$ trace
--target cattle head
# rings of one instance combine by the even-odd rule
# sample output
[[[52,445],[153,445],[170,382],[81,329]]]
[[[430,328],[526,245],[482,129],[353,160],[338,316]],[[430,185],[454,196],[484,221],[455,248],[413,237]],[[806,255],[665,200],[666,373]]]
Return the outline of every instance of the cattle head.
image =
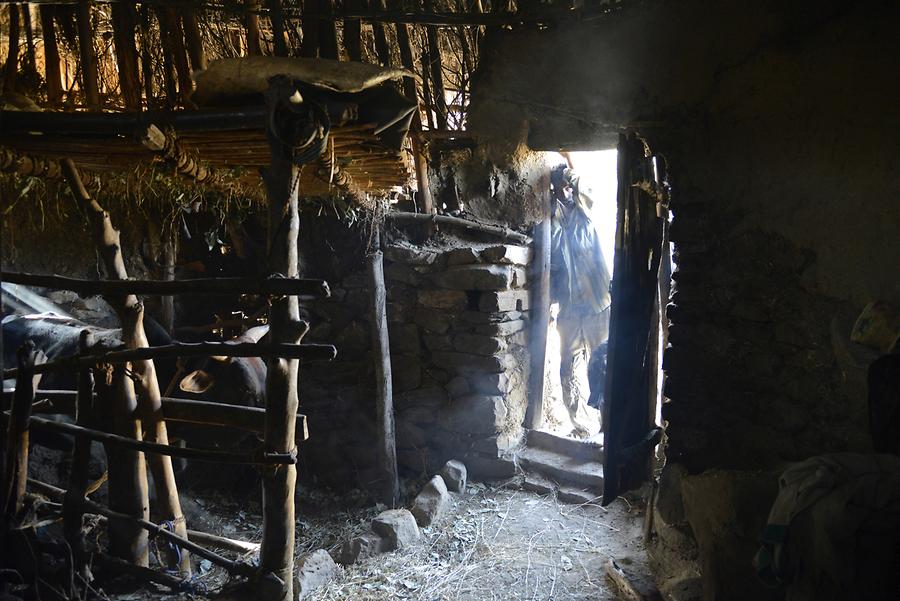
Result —
[[[265,407],[265,380],[266,366],[260,358],[226,357],[210,357],[191,365],[179,382],[179,389],[183,392],[197,396],[202,399],[227,404],[254,407]]]

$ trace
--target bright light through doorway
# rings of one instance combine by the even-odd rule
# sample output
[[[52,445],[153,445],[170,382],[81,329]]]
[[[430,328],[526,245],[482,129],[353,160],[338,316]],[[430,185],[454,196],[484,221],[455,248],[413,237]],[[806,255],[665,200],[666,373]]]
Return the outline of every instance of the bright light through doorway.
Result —
[[[617,150],[613,150],[568,153],[574,168],[580,179],[580,191],[592,198],[591,217],[598,234],[607,269],[612,273],[614,253],[617,210],[616,205],[617,181]],[[566,435],[573,430],[573,425],[562,402],[559,370],[560,358],[560,340],[557,328],[552,326],[548,334],[547,363],[545,395],[549,402],[545,402],[544,428]],[[579,421],[594,431],[599,427],[599,412],[585,406],[579,412]],[[583,398],[587,400],[589,392],[585,365],[577,366]],[[553,162],[565,163],[563,155],[554,154]],[[554,317],[553,326],[557,309],[555,305],[552,313]]]

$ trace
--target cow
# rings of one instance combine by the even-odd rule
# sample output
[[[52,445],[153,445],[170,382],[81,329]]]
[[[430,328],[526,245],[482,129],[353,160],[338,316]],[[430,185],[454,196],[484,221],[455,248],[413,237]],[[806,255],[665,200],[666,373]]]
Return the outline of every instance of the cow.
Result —
[[[262,408],[265,404],[264,390],[266,366],[262,359],[255,357],[201,357],[178,362],[178,366],[173,362],[162,361],[156,366],[160,390],[183,398],[212,401],[227,404]],[[4,365],[9,368],[15,365],[16,350],[28,339],[52,361],[77,354],[80,332],[85,329],[91,332],[97,345],[105,350],[123,347],[121,330],[92,326],[71,317],[64,317],[49,312],[21,316],[11,315],[4,318],[2,322]],[[40,386],[45,389],[75,389],[75,373],[70,371],[45,374]],[[172,338],[153,320],[145,318],[145,329],[150,345],[155,346],[171,344]],[[267,332],[268,326],[259,326],[234,339],[233,342],[259,342]],[[174,394],[175,382],[181,394]]]

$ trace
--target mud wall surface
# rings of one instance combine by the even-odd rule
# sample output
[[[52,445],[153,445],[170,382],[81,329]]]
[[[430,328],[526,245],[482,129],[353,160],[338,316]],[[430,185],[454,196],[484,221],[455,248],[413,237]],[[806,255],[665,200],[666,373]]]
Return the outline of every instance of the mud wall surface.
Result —
[[[688,512],[668,517],[688,522],[700,544],[706,598],[761,598],[746,553],[724,564],[702,555],[720,548],[716,535],[724,527],[711,519],[692,519],[723,500],[718,491],[744,496],[762,489],[756,503],[743,502],[729,518],[744,535],[764,519],[772,496],[769,487],[740,485],[756,469],[773,480],[786,463],[821,453],[870,450],[864,376],[871,354],[848,341],[853,319],[871,299],[900,300],[896,266],[900,257],[900,174],[893,165],[891,132],[900,131],[896,101],[899,83],[883,74],[896,71],[900,40],[892,29],[900,14],[897,3],[777,2],[693,2],[649,3],[603,20],[542,32],[499,32],[490,39],[485,71],[474,92],[470,127],[483,139],[525,137],[533,149],[599,149],[613,146],[618,128],[633,126],[668,160],[673,184],[672,231],[677,267],[670,308],[671,336],[664,360],[669,461],[687,471],[677,486],[663,487],[660,498],[683,495]],[[701,486],[691,480],[715,468],[717,486]]]
[[[527,269],[531,250],[525,247],[436,236],[417,244],[390,232],[385,237],[384,265],[395,413],[398,467],[404,475],[415,477],[431,475],[452,457],[465,462],[472,477],[491,479],[513,476],[513,463],[502,459],[503,452],[519,441],[526,403],[528,308]],[[301,453],[309,475],[336,487],[372,486],[379,476],[376,468],[375,383],[371,327],[371,286],[364,262],[368,237],[366,231],[329,228],[330,242],[314,235],[304,242],[307,275],[328,279],[333,296],[306,304],[305,310],[312,326],[305,341],[336,344],[339,357],[329,364],[307,365],[301,369],[301,412],[308,416],[310,437]],[[342,250],[331,259],[315,260],[328,247]]]

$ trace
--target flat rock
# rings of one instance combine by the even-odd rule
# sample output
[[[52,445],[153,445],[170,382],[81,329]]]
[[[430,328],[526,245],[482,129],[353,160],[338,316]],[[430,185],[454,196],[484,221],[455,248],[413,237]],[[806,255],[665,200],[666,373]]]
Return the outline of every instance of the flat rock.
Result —
[[[415,518],[409,510],[403,509],[391,509],[381,513],[372,520],[372,531],[386,539],[390,550],[400,549],[409,546],[419,538],[420,534]]]
[[[446,261],[446,265],[450,266],[477,263],[479,259],[478,253],[472,248],[467,247],[465,248],[457,248],[445,253],[444,256]]]
[[[503,373],[487,373],[483,374],[473,374],[469,375],[468,380],[473,390],[480,393],[490,395],[505,395],[509,390],[509,379],[507,375]]]
[[[461,461],[455,460],[450,460],[445,463],[440,474],[448,490],[458,493],[464,493],[467,480],[467,471],[466,467]]]
[[[327,551],[320,549],[303,556],[297,561],[296,575],[297,589],[295,593],[299,599],[308,598],[315,590],[333,580],[337,573],[337,566]]]
[[[469,373],[473,370],[485,373],[500,373],[511,367],[511,360],[508,361],[506,356],[490,355],[481,355],[459,352],[449,352],[441,351],[432,353],[432,363],[459,373]]]
[[[438,256],[435,252],[408,246],[398,245],[388,245],[385,250],[385,256],[388,260],[403,263],[409,265],[414,265],[421,266],[433,264]]]
[[[513,286],[516,275],[515,270],[507,266],[475,264],[451,267],[433,275],[432,280],[437,286],[457,290],[506,290]]]
[[[471,392],[471,388],[468,380],[461,376],[456,376],[447,383],[446,388],[447,392],[450,394],[451,398],[456,398],[465,396]]]
[[[384,274],[387,281],[392,282],[400,282],[414,286],[419,284],[420,277],[419,273],[414,269],[405,264],[397,262],[392,264],[384,270]]]
[[[488,336],[509,336],[524,330],[527,325],[527,321],[518,318],[517,320],[495,323],[491,323],[475,326],[476,333]]]
[[[440,475],[435,475],[425,486],[414,501],[411,512],[420,527],[427,527],[439,520],[451,505],[452,501],[444,481]]]
[[[423,306],[434,309],[455,310],[460,310],[465,308],[468,303],[468,298],[465,292],[461,290],[428,290],[419,292],[418,297],[418,303]]]
[[[430,332],[441,334],[446,333],[449,329],[451,324],[452,318],[449,314],[429,308],[423,307],[419,307],[415,313],[414,319],[415,323]]]
[[[526,265],[530,262],[532,253],[531,248],[526,246],[508,245],[497,245],[483,249],[480,253],[481,257],[484,262],[504,264]]]
[[[371,531],[355,537],[344,543],[341,555],[341,563],[349,565],[366,558],[391,550],[389,541],[385,538],[380,536],[373,531]]]
[[[497,312],[520,311],[528,310],[529,306],[529,295],[527,290],[504,290],[500,291],[487,291],[482,293],[479,300],[479,310],[486,313]]]
[[[457,351],[477,354],[487,356],[496,354],[505,351],[507,345],[503,339],[476,334],[458,334],[453,341],[453,346]]]

